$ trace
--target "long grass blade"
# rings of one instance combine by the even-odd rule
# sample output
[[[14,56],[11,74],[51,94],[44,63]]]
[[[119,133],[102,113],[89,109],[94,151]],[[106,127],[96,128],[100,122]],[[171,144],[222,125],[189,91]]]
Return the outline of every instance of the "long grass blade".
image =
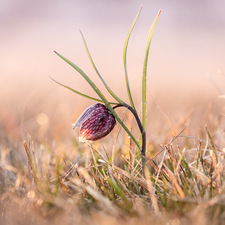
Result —
[[[55,51],[56,54],[71,66],[80,73],[83,77],[89,84],[100,98],[105,105],[110,111],[116,119],[121,125],[134,142],[136,144],[140,151],[141,151],[141,148],[138,142],[130,131],[117,114],[108,101],[102,93],[98,88],[92,81],[79,67],[69,60],[60,54]]]
[[[90,53],[88,48],[84,37],[81,31],[80,31],[85,47],[89,58],[94,69],[101,80],[108,91],[114,98],[115,99],[121,104],[125,103],[112,91],[104,80],[102,76],[100,74],[95,65]]]
[[[131,208],[131,205],[123,190],[115,180],[110,178],[111,177],[107,177],[107,180],[109,184],[115,191],[117,195],[121,197],[121,198],[125,204],[127,208],[127,209]]]
[[[150,29],[150,31],[148,37],[146,49],[144,63],[143,70],[142,87],[142,121],[143,127],[145,130],[146,126],[146,93],[146,85],[147,67],[149,52],[149,50],[151,42],[151,41],[155,27],[161,12],[161,10],[160,9]]]
[[[60,83],[52,78],[52,77],[49,76],[50,80],[51,79],[58,84],[72,91],[72,92],[76,92],[75,93],[87,98],[98,102],[102,102],[102,100],[89,96],[75,90],[70,87]],[[114,103],[110,102],[110,104],[117,104],[119,103]]]
[[[181,156],[181,159],[185,169],[185,171],[187,174],[188,178],[193,178],[192,174],[188,165],[188,164],[185,159],[181,150],[179,149],[181,148],[178,148]]]
[[[138,18],[142,9],[142,7],[141,7],[137,15],[132,24],[125,41],[123,53],[123,60],[124,66],[125,76],[127,91],[131,106],[132,106],[132,108],[136,110],[134,105],[132,97],[130,88],[129,84],[127,68],[127,49],[130,36]]]
[[[213,151],[215,155],[216,163],[218,163],[218,158],[215,147],[214,143],[208,129],[206,125],[206,130],[211,143],[213,150]]]

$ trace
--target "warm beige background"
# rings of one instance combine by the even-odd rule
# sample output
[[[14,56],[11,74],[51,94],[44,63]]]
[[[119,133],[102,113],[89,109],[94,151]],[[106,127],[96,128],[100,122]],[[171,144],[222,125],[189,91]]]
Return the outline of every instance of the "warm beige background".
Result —
[[[126,95],[122,57],[124,41],[128,31],[141,5],[144,6],[130,40],[128,54],[128,69],[131,86],[138,109],[140,109],[142,67],[148,31],[159,9],[163,9],[155,30],[150,51],[148,74],[148,89],[166,112],[171,116],[171,109],[178,111],[187,103],[193,106],[198,99],[204,105],[209,101],[221,104],[217,112],[222,112],[223,100],[217,98],[218,93],[206,76],[211,76],[225,92],[225,77],[216,70],[225,71],[225,2],[221,0],[214,1],[206,0],[192,1],[188,0],[136,1],[89,1],[65,1],[53,0],[49,1],[9,0],[0,2],[0,91],[1,123],[12,132],[15,128],[22,129],[22,134],[32,131],[31,127],[36,127],[46,120],[52,125],[61,121],[64,125],[75,119],[85,106],[93,103],[71,93],[58,86],[49,79],[49,75],[61,82],[81,91],[94,96],[93,92],[79,74],[55,55],[52,50],[57,51],[73,61],[79,66],[102,88],[103,87],[91,66],[85,51],[79,31],[81,29],[85,37],[94,60],[100,72],[112,89],[126,100]],[[148,96],[149,107],[147,112],[152,113],[151,108],[152,101],[149,93]]]

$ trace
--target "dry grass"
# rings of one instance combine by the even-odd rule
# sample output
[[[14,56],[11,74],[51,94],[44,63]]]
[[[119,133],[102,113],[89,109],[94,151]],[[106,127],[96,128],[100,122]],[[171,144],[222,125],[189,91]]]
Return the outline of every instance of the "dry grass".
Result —
[[[0,219],[0,224],[47,224],[51,223],[64,224],[76,223],[81,224],[169,224],[220,224],[225,218],[225,207],[224,203],[225,197],[224,168],[225,162],[223,126],[225,118],[219,112],[215,112],[209,106],[207,112],[203,106],[202,111],[197,113],[191,109],[187,110],[179,117],[175,112],[173,118],[167,113],[175,127],[171,128],[168,121],[163,117],[153,120],[150,114],[147,160],[147,165],[145,169],[145,177],[142,177],[139,152],[118,126],[105,140],[95,143],[79,144],[74,137],[65,138],[68,132],[61,132],[62,124],[54,124],[54,134],[44,137],[40,134],[40,130],[31,132],[37,136],[28,136],[24,138],[19,138],[16,131],[9,128],[9,122],[5,120],[5,127],[1,126],[0,194],[1,192],[0,207],[1,212]],[[135,126],[129,114],[125,122],[135,131]],[[199,136],[192,137],[194,127],[199,132]],[[149,159],[154,158],[156,165]],[[207,124],[208,128],[200,125]]]

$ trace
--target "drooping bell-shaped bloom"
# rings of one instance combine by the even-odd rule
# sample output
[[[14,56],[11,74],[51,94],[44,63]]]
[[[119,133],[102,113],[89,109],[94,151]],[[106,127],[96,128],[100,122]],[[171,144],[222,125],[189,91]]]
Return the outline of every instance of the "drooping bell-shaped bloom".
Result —
[[[100,139],[104,137],[111,132],[114,127],[116,123],[116,120],[109,110],[104,105],[100,103],[96,103],[96,104],[89,107],[85,110],[74,124],[72,124],[73,128],[74,129],[78,127],[82,127],[80,128],[80,132],[79,141],[82,142],[91,141],[95,141]]]

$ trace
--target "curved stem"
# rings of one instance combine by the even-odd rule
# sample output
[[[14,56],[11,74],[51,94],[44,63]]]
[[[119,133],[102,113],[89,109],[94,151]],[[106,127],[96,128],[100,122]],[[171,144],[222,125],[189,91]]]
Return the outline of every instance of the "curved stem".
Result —
[[[122,105],[123,104],[119,104],[113,107],[113,109],[120,107],[125,107],[131,111],[134,116],[136,120],[142,136],[142,147],[141,151],[142,159],[142,166],[143,168],[145,163],[146,149],[146,133],[138,116],[137,112],[129,105],[125,103]]]

